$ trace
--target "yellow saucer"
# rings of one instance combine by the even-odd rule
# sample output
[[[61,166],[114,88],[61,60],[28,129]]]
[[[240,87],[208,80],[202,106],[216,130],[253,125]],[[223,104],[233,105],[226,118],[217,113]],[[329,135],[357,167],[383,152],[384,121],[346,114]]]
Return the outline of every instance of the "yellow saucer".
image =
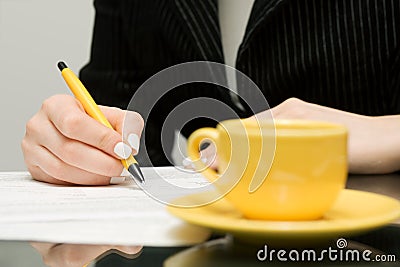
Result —
[[[326,240],[358,234],[390,223],[400,217],[400,202],[395,199],[385,196],[373,193],[345,189],[340,194],[337,200],[331,209],[321,219],[312,221],[272,221],[250,220],[242,217],[240,213],[234,209],[230,203],[223,199],[206,206],[194,208],[186,208],[168,207],[168,210],[174,215],[190,223],[212,229],[220,233],[227,233],[231,234],[237,238],[247,242],[258,243],[267,241],[271,244],[281,244],[297,242],[318,242]],[[199,195],[185,197],[185,200],[192,199],[198,199]]]

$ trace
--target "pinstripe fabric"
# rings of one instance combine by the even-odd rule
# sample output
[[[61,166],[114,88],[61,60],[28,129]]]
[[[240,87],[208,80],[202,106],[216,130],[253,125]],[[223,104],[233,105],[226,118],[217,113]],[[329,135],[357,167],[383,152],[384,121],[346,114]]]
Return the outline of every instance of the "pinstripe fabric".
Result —
[[[256,0],[238,54],[236,67],[250,77],[259,86],[271,106],[277,105],[288,98],[295,97],[311,102],[360,114],[371,115],[400,114],[400,0]],[[81,78],[88,85],[97,101],[104,104],[126,107],[131,96],[139,85],[156,72],[174,64],[198,60],[223,62],[223,54],[219,32],[217,0],[95,0],[96,16],[91,59],[81,72]],[[164,114],[186,99],[202,95],[218,99],[233,106],[226,92],[221,89],[202,86],[187,86],[177,93],[169,95],[159,107]],[[239,80],[238,88],[242,95],[252,95]],[[204,122],[195,122],[186,133],[203,126]],[[149,123],[154,125],[162,124],[162,117]],[[251,113],[240,114],[247,117]]]
[[[399,88],[394,85],[400,74],[396,68],[398,64],[397,53],[399,45],[397,36],[400,30],[400,6],[399,1],[357,0],[308,0],[306,1],[287,1],[286,5],[276,12],[275,17],[264,23],[253,37],[248,48],[241,51],[241,56],[238,60],[237,68],[243,70],[261,87],[271,106],[275,106],[289,97],[298,97],[307,101],[366,115],[374,115],[395,114],[400,112],[398,108],[399,96]],[[254,62],[257,62],[257,71],[253,71]]]

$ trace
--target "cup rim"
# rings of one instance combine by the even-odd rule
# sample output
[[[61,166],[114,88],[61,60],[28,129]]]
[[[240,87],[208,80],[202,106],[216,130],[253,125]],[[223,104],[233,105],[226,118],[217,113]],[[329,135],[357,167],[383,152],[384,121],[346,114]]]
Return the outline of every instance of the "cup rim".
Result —
[[[345,125],[325,121],[315,120],[291,119],[270,119],[266,120],[248,119],[232,119],[220,122],[218,126],[228,130],[238,126],[239,125],[245,125],[247,134],[259,134],[261,131],[263,135],[290,136],[313,136],[346,135],[348,131]]]

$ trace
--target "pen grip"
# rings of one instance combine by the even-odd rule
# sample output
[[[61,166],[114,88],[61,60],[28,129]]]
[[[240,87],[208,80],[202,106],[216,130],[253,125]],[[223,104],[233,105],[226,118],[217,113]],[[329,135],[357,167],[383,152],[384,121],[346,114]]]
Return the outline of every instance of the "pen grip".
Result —
[[[68,86],[77,99],[82,105],[87,114],[93,118],[109,128],[113,129],[112,125],[108,121],[87,90],[82,83],[74,73],[69,69],[65,68],[61,73]]]
[[[68,86],[77,99],[82,105],[84,109],[87,114],[107,127],[113,129],[112,125],[109,122],[105,116],[95,102],[85,87],[76,75],[68,68],[64,68],[61,73]],[[136,164],[137,162],[131,154],[128,159],[122,159],[122,163],[126,169],[132,164]]]

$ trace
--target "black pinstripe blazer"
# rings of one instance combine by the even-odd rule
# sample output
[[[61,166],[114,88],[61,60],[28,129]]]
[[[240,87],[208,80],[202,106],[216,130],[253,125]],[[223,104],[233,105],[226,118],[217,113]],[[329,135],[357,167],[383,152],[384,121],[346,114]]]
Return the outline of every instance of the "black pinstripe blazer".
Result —
[[[236,68],[248,75],[260,88],[272,107],[291,97],[297,97],[306,101],[365,115],[400,114],[400,0],[255,0],[243,41],[238,52]],[[135,89],[153,74],[169,66],[184,62],[199,60],[223,62],[223,56],[218,19],[218,0],[95,0],[96,16],[91,57],[90,62],[81,70],[81,77],[90,89],[97,101],[103,104],[126,107]],[[168,164],[166,158],[160,153],[159,128],[163,121],[170,110],[184,100],[197,96],[206,96],[221,100],[233,106],[225,90],[213,87],[184,87],[177,93],[172,93],[160,102],[153,117],[149,119],[147,127],[152,129],[145,138],[152,141],[154,163],[158,165]],[[190,123],[183,131],[188,134],[196,128],[214,123],[201,119]],[[249,116],[248,111],[241,116]]]

